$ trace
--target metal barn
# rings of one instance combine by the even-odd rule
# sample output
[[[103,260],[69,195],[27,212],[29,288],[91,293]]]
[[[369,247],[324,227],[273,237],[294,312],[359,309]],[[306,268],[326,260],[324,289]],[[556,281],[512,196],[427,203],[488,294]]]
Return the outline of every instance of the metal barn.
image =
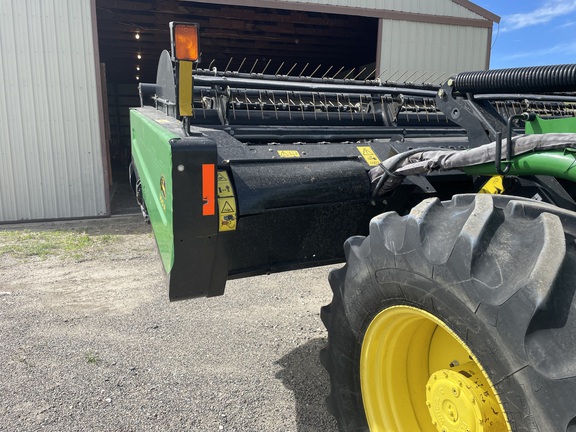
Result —
[[[111,198],[122,183],[129,154],[128,106],[138,105],[137,88],[138,82],[155,82],[158,54],[169,45],[168,21],[191,21],[199,23],[201,30],[202,67],[285,74],[349,77],[380,77],[382,81],[439,83],[454,72],[488,68],[493,25],[500,18],[467,0],[245,0],[241,2],[230,0],[0,0],[0,90],[3,95],[0,108],[0,223],[7,222],[108,216],[112,213]],[[115,170],[120,177],[112,177]]]

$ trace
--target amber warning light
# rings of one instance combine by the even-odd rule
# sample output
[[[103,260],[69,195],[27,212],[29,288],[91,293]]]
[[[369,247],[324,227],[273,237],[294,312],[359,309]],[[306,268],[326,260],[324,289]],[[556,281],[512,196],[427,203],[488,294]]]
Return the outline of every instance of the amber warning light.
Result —
[[[199,61],[198,26],[194,24],[184,23],[170,22],[170,29],[172,45],[172,56],[173,60],[192,61]]]

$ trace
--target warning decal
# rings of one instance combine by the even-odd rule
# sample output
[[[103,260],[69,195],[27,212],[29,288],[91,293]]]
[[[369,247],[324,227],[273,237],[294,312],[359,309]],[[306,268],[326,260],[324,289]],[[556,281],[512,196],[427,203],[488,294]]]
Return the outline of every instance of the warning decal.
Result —
[[[499,175],[495,175],[488,180],[483,186],[479,192],[479,193],[490,194],[503,194],[504,192],[503,176]]]
[[[228,231],[232,231],[236,229],[237,213],[235,198],[233,189],[227,171],[218,171],[217,179],[218,199],[219,221],[219,232]]]
[[[298,151],[294,150],[278,150],[278,153],[280,157],[285,158],[296,158],[300,157],[300,153]]]
[[[221,213],[235,213],[234,203],[233,205],[229,200],[223,199],[222,199]]]
[[[359,146],[357,148],[361,155],[367,163],[368,165],[373,167],[379,165],[381,161],[380,160],[371,148],[372,147],[366,146]]]

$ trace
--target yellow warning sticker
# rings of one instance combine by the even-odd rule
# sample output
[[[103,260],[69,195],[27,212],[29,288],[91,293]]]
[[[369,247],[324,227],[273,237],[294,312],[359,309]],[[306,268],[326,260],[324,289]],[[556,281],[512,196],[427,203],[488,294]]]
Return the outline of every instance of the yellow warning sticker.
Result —
[[[218,198],[230,197],[234,197],[233,190],[227,172],[223,171],[219,171],[218,174],[217,185],[218,183]]]
[[[233,190],[227,171],[218,171],[217,181],[218,195],[219,221],[219,232],[228,231],[232,231],[236,229],[237,215],[236,204]]]
[[[369,166],[375,166],[379,165],[381,161],[380,160],[372,149],[368,146],[359,146],[357,148],[360,153]]]
[[[296,158],[300,157],[300,153],[298,151],[294,150],[279,150],[277,151],[280,157],[285,158]]]
[[[230,231],[236,229],[236,205],[234,197],[229,197],[225,198],[218,198],[219,214],[220,220],[219,231]]]
[[[479,192],[486,194],[503,194],[504,192],[503,175],[495,175],[488,180],[483,186]]]

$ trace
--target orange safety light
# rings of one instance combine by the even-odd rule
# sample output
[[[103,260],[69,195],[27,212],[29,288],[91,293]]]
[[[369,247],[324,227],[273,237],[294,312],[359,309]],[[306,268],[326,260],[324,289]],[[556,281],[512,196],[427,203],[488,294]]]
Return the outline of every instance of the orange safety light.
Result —
[[[172,46],[172,57],[174,61],[190,61],[194,62],[199,60],[198,26],[197,24],[174,22],[169,22]]]

